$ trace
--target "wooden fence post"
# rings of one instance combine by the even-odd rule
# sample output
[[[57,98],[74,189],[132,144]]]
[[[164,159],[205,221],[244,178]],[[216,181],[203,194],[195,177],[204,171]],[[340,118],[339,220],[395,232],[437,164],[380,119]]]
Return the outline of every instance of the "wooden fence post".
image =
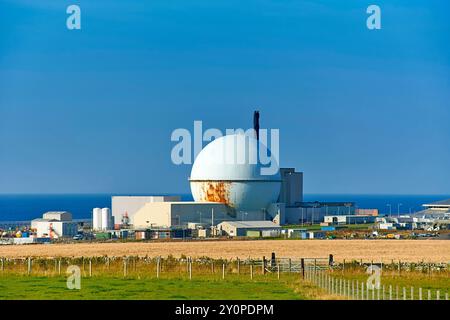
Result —
[[[253,266],[251,263],[250,268],[250,278],[252,281],[253,277]]]
[[[28,275],[30,275],[32,271],[32,262],[31,257],[28,257],[28,262],[27,271]]]
[[[126,256],[123,260],[123,271],[124,277],[127,277],[127,260]]]
[[[302,278],[305,279],[305,267],[304,258],[301,258],[301,266],[302,274]]]
[[[237,270],[238,276],[240,273],[240,260],[241,259],[237,258]]]
[[[281,265],[277,264],[277,277],[279,281],[280,279],[280,266]]]
[[[266,270],[265,269],[266,259],[265,261],[265,256],[263,256],[262,259],[262,274],[264,275]]]
[[[189,279],[192,280],[192,262],[190,259],[189,264]]]
[[[161,257],[158,257],[157,262],[156,271],[157,279],[159,279],[160,275],[160,261]]]
[[[90,258],[89,261],[89,277],[92,277],[92,258]]]
[[[419,300],[422,300],[422,289],[420,286],[419,291]]]
[[[223,263],[222,268],[222,279],[225,279],[225,263]]]

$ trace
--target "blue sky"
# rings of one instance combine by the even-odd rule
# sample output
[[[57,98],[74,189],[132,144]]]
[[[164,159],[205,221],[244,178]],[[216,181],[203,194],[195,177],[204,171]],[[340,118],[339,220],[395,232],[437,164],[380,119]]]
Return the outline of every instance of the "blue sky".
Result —
[[[448,1],[358,1],[178,0],[128,1],[0,0],[0,193],[187,193],[190,166],[174,166],[170,160],[171,132],[177,128],[193,129],[193,120],[203,120],[204,127],[227,128],[247,128],[252,125],[252,111],[257,107],[261,112],[261,127],[280,129],[281,166],[292,166],[305,173],[305,193],[347,193],[448,194],[450,189],[450,5]],[[82,9],[82,31],[66,29],[66,6],[77,3]],[[371,4],[380,5],[382,12],[382,30],[371,31],[366,28],[366,7]]]

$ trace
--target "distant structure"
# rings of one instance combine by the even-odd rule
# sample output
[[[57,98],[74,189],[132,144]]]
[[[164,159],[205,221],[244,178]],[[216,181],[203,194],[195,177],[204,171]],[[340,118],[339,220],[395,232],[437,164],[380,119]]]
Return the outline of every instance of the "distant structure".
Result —
[[[253,113],[253,127],[256,134],[252,135],[238,133],[217,138],[204,147],[195,159],[189,179],[193,201],[181,201],[181,197],[171,196],[112,196],[112,216],[122,225],[116,225],[115,229],[131,226],[135,229],[162,228],[189,228],[189,226],[214,227],[223,222],[230,222],[224,226],[234,228],[231,222],[235,222],[234,227],[238,226],[238,222],[259,226],[261,232],[266,222],[279,224],[320,223],[325,215],[355,215],[354,203],[303,202],[303,173],[291,168],[281,168],[268,149],[266,153],[272,157],[271,164],[276,163],[276,172],[272,175],[263,175],[263,167],[258,159],[259,149],[263,144],[259,141],[260,119],[259,110]],[[256,155],[256,161],[250,161],[252,155]]]
[[[50,212],[44,213],[42,218],[35,219],[31,221],[31,228],[36,230],[36,236],[39,238],[49,238],[54,239],[68,237],[72,237],[77,234],[78,230],[78,224],[72,221],[72,213],[65,211],[59,211],[55,212]]]
[[[92,218],[92,222],[93,230],[99,231],[102,230],[110,230],[114,228],[114,218],[111,214],[111,212],[109,208],[95,208],[93,209]]]

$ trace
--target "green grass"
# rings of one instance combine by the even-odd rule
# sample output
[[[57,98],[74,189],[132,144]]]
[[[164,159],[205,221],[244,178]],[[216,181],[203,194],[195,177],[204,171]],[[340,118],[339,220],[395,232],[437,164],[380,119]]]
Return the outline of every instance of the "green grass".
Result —
[[[293,286],[290,281],[279,281],[274,278],[261,280],[240,279],[236,275],[224,280],[211,279],[207,277],[193,280],[177,278],[164,279],[146,278],[147,279],[112,277],[104,276],[100,277],[82,278],[80,290],[69,290],[66,286],[66,278],[62,277],[24,276],[9,275],[0,278],[0,299],[75,299],[79,300],[88,299],[100,300],[105,299],[168,299],[172,300],[201,299],[230,299],[249,299],[253,300],[276,299],[306,299],[307,295],[298,292],[298,287]]]

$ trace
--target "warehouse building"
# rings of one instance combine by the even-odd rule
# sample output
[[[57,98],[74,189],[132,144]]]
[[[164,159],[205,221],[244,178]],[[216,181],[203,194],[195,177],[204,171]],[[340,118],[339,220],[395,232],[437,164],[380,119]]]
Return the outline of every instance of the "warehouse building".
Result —
[[[113,196],[111,200],[112,204],[112,215],[114,220],[116,224],[120,224],[124,222],[125,216],[127,220],[125,223],[134,224],[134,215],[142,208],[148,203],[164,202],[173,201],[180,201],[182,197],[178,196]]]
[[[31,228],[36,230],[36,236],[39,238],[43,237],[54,238],[72,237],[78,233],[78,224],[72,221],[72,213],[64,211],[58,212],[48,212],[43,214],[43,218],[36,219],[32,220],[31,224]]]
[[[281,227],[278,225],[270,221],[226,221],[218,224],[217,228],[227,235],[232,237],[237,236],[251,236],[260,237],[258,236],[267,237],[276,237],[280,235],[281,231]]]
[[[263,213],[259,211],[252,211],[246,212],[243,216],[225,204],[221,203],[213,202],[175,201],[177,202],[153,202],[147,203],[139,210],[134,214],[134,228],[141,228],[166,227],[182,227],[187,228],[189,224],[196,223],[207,227],[212,225],[216,225],[222,221],[233,220],[239,220],[240,218],[251,219],[257,218],[261,219]]]
[[[323,222],[331,224],[362,224],[375,223],[376,219],[376,216],[366,215],[368,216],[358,215],[327,215],[329,216],[325,216]]]

